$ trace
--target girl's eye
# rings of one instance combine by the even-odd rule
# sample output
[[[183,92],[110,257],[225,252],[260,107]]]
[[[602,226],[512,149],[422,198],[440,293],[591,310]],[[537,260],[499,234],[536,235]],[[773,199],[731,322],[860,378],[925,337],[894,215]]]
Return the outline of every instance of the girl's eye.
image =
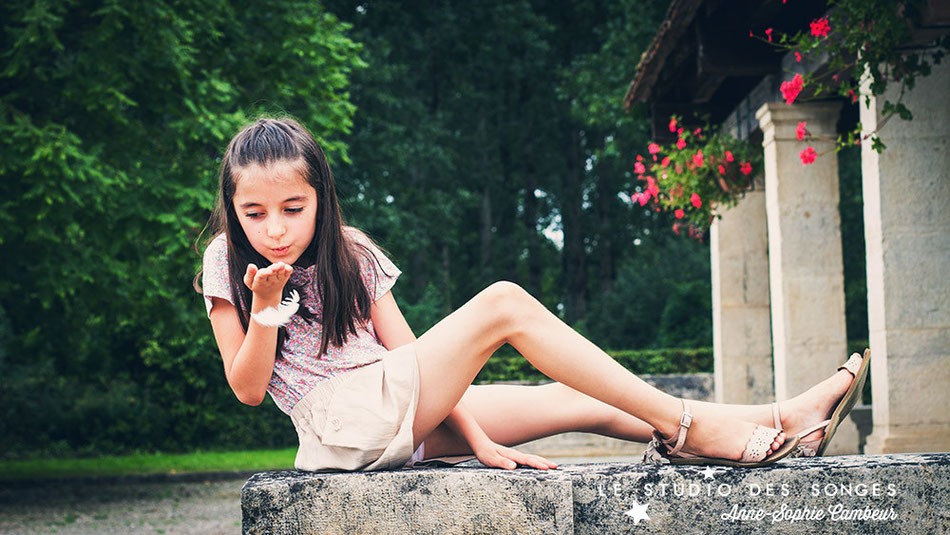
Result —
[[[249,213],[245,215],[247,216],[246,217],[254,219],[259,217],[263,214],[259,213]]]
[[[285,210],[289,213],[299,213],[303,211],[303,208],[301,207],[297,208],[289,208]]]

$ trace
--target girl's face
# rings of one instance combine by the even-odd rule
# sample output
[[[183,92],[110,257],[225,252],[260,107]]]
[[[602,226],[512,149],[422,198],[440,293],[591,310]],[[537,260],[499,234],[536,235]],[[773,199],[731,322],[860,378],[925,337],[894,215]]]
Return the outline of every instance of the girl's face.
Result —
[[[242,168],[235,175],[235,190],[233,205],[244,232],[253,248],[272,263],[281,262],[292,265],[309,246],[315,234],[317,201],[316,192],[299,171],[300,165],[296,162],[282,161],[263,167],[255,165]]]

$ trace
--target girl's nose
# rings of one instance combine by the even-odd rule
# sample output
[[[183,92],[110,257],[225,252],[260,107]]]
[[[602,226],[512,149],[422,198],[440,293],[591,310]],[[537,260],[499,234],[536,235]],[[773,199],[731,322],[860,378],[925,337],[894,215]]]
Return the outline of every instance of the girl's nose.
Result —
[[[282,236],[285,232],[286,227],[281,220],[275,218],[270,221],[267,226],[267,233],[269,237],[276,238]]]

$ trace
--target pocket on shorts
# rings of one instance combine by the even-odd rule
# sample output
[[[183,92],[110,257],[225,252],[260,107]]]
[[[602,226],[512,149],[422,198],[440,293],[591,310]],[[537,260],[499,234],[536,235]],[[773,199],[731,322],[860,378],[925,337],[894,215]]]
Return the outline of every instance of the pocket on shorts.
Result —
[[[398,404],[384,382],[382,366],[377,364],[350,372],[336,388],[327,406],[321,441],[323,445],[328,446],[355,448],[371,451],[383,451],[397,433],[401,421]]]

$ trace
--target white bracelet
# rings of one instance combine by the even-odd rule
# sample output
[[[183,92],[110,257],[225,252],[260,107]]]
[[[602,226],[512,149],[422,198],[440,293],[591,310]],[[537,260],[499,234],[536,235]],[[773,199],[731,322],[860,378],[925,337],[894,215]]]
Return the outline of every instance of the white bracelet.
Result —
[[[289,296],[282,301],[277,307],[268,307],[256,313],[251,313],[251,318],[261,326],[268,327],[283,326],[290,322],[291,317],[296,313],[299,307],[299,295],[296,290],[292,290]]]

